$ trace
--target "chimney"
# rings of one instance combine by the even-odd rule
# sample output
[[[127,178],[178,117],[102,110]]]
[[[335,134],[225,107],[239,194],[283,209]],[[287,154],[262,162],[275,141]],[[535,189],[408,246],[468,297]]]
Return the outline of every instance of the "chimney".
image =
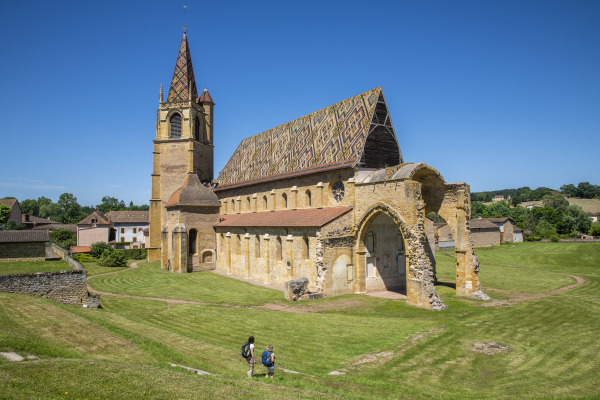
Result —
[[[27,214],[22,214],[22,222],[28,222],[29,220],[29,215]]]
[[[111,217],[109,216],[107,216],[109,224],[111,221]]]
[[[47,220],[50,220],[50,217],[47,217]]]

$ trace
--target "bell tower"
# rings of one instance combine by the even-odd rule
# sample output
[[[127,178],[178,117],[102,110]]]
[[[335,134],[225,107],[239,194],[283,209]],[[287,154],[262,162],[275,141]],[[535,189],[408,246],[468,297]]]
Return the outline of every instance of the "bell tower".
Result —
[[[166,101],[163,101],[163,89],[161,84],[159,97],[153,155],[153,168],[151,183],[149,244],[147,252],[149,262],[160,261],[161,247],[161,228],[168,224],[165,205],[172,194],[183,185],[189,174],[196,174],[202,183],[213,181],[213,113],[214,103],[206,87],[200,97],[198,94],[186,32],[184,31],[171,83]]]

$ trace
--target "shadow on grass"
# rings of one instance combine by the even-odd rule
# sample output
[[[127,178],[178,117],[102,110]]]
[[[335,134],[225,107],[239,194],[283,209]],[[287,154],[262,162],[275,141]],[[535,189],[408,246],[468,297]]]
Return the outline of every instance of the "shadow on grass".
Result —
[[[452,289],[456,289],[456,283],[454,282],[446,282],[439,280],[438,280],[436,284],[438,286],[444,286]]]

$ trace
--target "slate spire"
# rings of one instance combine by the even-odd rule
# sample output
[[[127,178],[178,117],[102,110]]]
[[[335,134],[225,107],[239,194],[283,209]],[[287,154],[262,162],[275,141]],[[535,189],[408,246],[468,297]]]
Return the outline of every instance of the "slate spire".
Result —
[[[182,101],[194,100],[198,98],[197,90],[190,52],[186,34],[184,33],[180,47],[172,80],[167,99],[167,102]]]

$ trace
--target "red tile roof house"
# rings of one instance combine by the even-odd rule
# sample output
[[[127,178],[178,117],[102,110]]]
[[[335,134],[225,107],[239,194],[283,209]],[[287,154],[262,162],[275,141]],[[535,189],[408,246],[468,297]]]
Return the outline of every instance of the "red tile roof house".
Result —
[[[512,218],[508,217],[496,218],[481,218],[481,216],[478,220],[488,221],[500,227],[501,237],[501,243],[511,243],[519,241],[522,242],[523,240],[522,234],[522,230],[514,225]],[[521,230],[521,235],[515,238],[514,232],[516,227],[520,232]]]
[[[20,208],[20,206],[17,199],[0,199],[0,204],[2,204],[11,207],[12,209],[9,219],[11,219],[17,224],[21,224],[22,216],[22,212]]]
[[[0,263],[4,262],[25,261],[45,261],[45,245],[49,240],[48,230],[34,230],[36,231],[22,230],[15,231],[7,230],[0,230]],[[2,275],[2,268],[0,264],[0,275]]]
[[[114,225],[111,221],[110,217],[103,214],[100,211],[96,210],[77,224],[77,248],[88,247],[97,242],[109,242],[114,239]],[[84,249],[72,249],[76,252],[85,252]]]

